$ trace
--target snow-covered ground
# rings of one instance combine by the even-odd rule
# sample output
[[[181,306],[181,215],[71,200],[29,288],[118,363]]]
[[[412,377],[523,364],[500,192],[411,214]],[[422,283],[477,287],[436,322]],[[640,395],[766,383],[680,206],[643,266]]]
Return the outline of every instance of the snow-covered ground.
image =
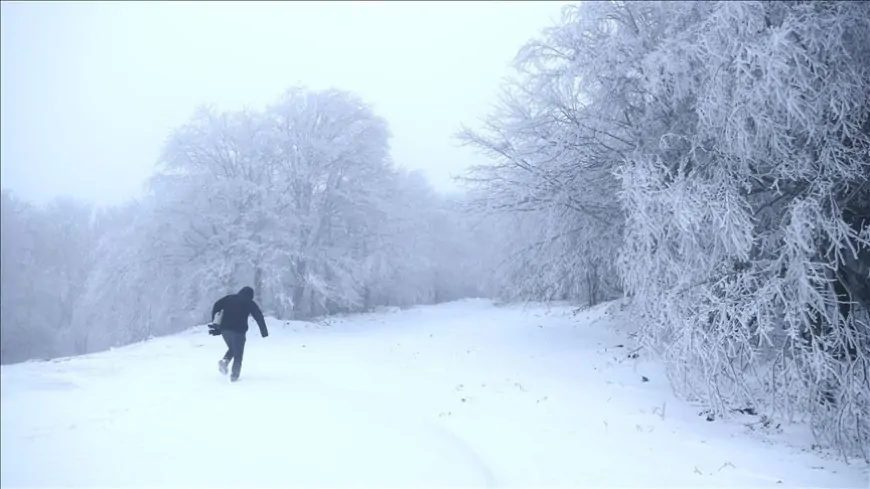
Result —
[[[868,487],[867,465],[801,449],[801,431],[789,435],[759,435],[737,420],[707,422],[697,408],[675,400],[658,366],[627,357],[630,349],[615,307],[602,306],[573,315],[571,307],[497,307],[486,301],[471,300],[431,307],[340,318],[326,323],[270,322],[271,337],[261,340],[255,326],[249,335],[241,381],[231,385],[215,365],[225,347],[201,327],[180,334],[85,357],[3,366],[2,371],[2,464],[0,478],[3,487],[240,487],[437,487],[524,486],[620,487],[795,486]]]

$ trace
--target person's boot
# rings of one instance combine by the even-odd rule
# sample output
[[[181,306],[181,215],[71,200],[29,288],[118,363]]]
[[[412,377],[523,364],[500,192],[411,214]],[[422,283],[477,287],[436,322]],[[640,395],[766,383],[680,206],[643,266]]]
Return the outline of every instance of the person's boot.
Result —
[[[226,375],[228,372],[228,368],[229,360],[225,359],[221,359],[219,362],[219,370],[221,374]]]
[[[234,382],[238,381],[239,377],[239,375],[237,374],[232,374],[230,377],[230,381],[233,382]]]

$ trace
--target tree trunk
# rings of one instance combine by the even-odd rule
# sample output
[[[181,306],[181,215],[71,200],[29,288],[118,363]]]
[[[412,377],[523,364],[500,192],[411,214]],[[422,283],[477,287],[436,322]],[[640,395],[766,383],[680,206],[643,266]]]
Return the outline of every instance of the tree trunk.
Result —
[[[296,282],[293,287],[292,302],[293,300],[293,319],[299,319],[302,317],[302,307],[305,295],[306,288],[305,285],[305,279],[307,268],[306,262],[303,260],[297,261],[296,268]]]

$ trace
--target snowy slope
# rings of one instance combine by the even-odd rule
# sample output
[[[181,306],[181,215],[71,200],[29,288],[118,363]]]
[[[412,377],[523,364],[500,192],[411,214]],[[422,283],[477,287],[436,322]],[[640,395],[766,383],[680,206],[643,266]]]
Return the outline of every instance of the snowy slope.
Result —
[[[706,422],[694,408],[674,399],[658,367],[626,358],[624,327],[605,306],[573,315],[569,307],[496,307],[485,301],[464,301],[445,305],[343,318],[324,323],[270,322],[271,337],[262,340],[254,329],[249,337],[241,382],[232,385],[216,371],[224,344],[201,328],[104,353],[50,362],[36,362],[2,367],[1,486],[154,487],[412,487],[577,486],[620,487],[795,486],[868,487],[867,467],[759,437],[737,422]]]

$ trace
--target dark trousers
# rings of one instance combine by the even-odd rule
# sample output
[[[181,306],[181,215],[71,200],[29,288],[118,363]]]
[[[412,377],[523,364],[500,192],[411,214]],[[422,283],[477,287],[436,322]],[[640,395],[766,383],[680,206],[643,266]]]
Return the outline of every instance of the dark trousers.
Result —
[[[240,373],[246,340],[246,334],[243,332],[227,330],[222,332],[223,339],[229,348],[224,356],[224,361],[228,362],[233,359],[233,361],[231,372],[232,377],[238,378]]]

